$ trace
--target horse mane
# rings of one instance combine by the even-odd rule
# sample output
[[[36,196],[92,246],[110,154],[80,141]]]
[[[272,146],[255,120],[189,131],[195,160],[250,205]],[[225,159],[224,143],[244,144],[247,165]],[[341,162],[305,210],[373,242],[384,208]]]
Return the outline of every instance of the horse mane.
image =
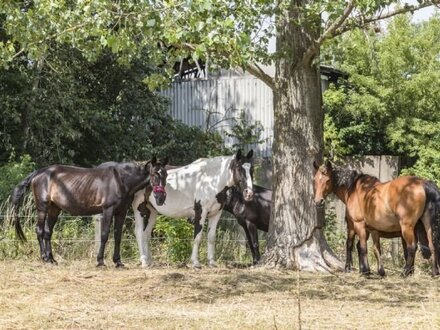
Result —
[[[377,177],[365,174],[357,170],[349,169],[338,167],[334,167],[332,173],[332,181],[336,187],[345,186],[350,194],[355,188],[356,181],[363,180],[369,178],[373,179],[372,182],[375,182],[379,180]]]

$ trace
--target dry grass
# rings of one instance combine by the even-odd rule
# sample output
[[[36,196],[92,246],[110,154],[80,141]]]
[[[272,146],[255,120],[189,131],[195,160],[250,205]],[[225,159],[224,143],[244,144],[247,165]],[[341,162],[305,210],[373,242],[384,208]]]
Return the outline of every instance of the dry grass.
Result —
[[[129,264],[127,269],[118,270],[110,266],[104,269],[97,269],[93,264],[85,262],[63,262],[57,266],[45,265],[39,262],[0,261],[0,329],[35,329],[39,328],[52,329],[72,328],[89,329],[140,329],[299,329],[335,329],[377,329],[381,328],[408,329],[428,329],[440,327],[439,279],[433,279],[423,270],[416,271],[415,277],[404,279],[391,271],[386,279],[361,277],[357,274],[345,274],[327,275],[263,269],[232,269],[224,268],[195,270],[186,268],[163,268],[141,269],[135,264]]]

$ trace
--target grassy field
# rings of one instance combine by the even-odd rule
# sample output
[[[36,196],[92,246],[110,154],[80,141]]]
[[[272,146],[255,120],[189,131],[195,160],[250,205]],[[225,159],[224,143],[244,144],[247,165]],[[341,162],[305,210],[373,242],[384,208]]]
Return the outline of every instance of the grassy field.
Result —
[[[400,278],[398,271],[388,270],[388,277],[381,279],[375,276],[367,278],[355,274],[319,274],[256,268],[241,269],[221,267],[214,269],[205,268],[201,269],[158,267],[143,270],[136,264],[128,264],[126,269],[119,270],[110,266],[99,270],[90,262],[62,262],[57,266],[46,265],[38,261],[12,261],[0,261],[0,329],[123,329],[323,329],[431,329],[440,327],[439,279],[430,277],[428,271],[419,267],[412,278]]]

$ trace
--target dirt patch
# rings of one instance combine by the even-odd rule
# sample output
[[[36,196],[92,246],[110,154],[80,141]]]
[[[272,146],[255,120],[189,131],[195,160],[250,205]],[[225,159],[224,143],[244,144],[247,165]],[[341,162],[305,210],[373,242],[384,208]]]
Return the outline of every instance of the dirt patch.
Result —
[[[110,267],[98,269],[92,264],[84,262],[61,263],[57,266],[45,265],[39,262],[0,261],[0,329],[31,328],[57,329],[64,328],[96,329],[133,328],[154,329],[298,329],[300,325],[304,329],[365,329],[378,328],[421,329],[440,327],[439,278],[432,279],[425,271],[416,272],[413,278],[404,279],[395,274],[390,274],[386,279],[361,277],[357,274],[339,274],[329,275],[262,269],[236,269],[224,268],[195,270],[184,268],[163,268],[142,269],[136,264],[129,264],[127,269],[120,270]]]

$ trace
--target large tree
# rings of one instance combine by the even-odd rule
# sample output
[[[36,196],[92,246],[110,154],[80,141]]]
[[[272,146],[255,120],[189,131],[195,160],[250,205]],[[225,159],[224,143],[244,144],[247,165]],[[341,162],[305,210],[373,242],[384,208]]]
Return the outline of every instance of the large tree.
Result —
[[[390,0],[349,0],[345,2],[326,0],[289,0],[274,2],[267,0],[244,1],[222,0],[155,1],[151,2],[98,0],[71,2],[49,0],[1,3],[0,14],[6,14],[5,32],[12,37],[1,45],[0,59],[5,63],[25,52],[35,59],[35,64],[43,60],[52,40],[71,44],[93,60],[102,49],[107,48],[118,54],[121,62],[129,62],[146,52],[151,60],[162,69],[145,80],[152,87],[156,87],[171,75],[171,67],[182,58],[202,59],[212,66],[231,67],[242,67],[262,80],[274,90],[274,142],[273,153],[274,175],[273,179],[274,205],[264,262],[270,265],[279,265],[311,270],[327,270],[341,266],[327,245],[322,233],[323,215],[318,215],[313,203],[312,161],[322,157],[323,112],[321,102],[319,63],[319,49],[324,42],[346,31],[371,25],[378,20],[403,12],[431,5],[431,1],[419,0],[417,5],[387,10]],[[267,44],[271,33],[275,33],[277,42],[275,55],[267,55]],[[275,78],[267,75],[257,63],[274,63],[276,68]]]

